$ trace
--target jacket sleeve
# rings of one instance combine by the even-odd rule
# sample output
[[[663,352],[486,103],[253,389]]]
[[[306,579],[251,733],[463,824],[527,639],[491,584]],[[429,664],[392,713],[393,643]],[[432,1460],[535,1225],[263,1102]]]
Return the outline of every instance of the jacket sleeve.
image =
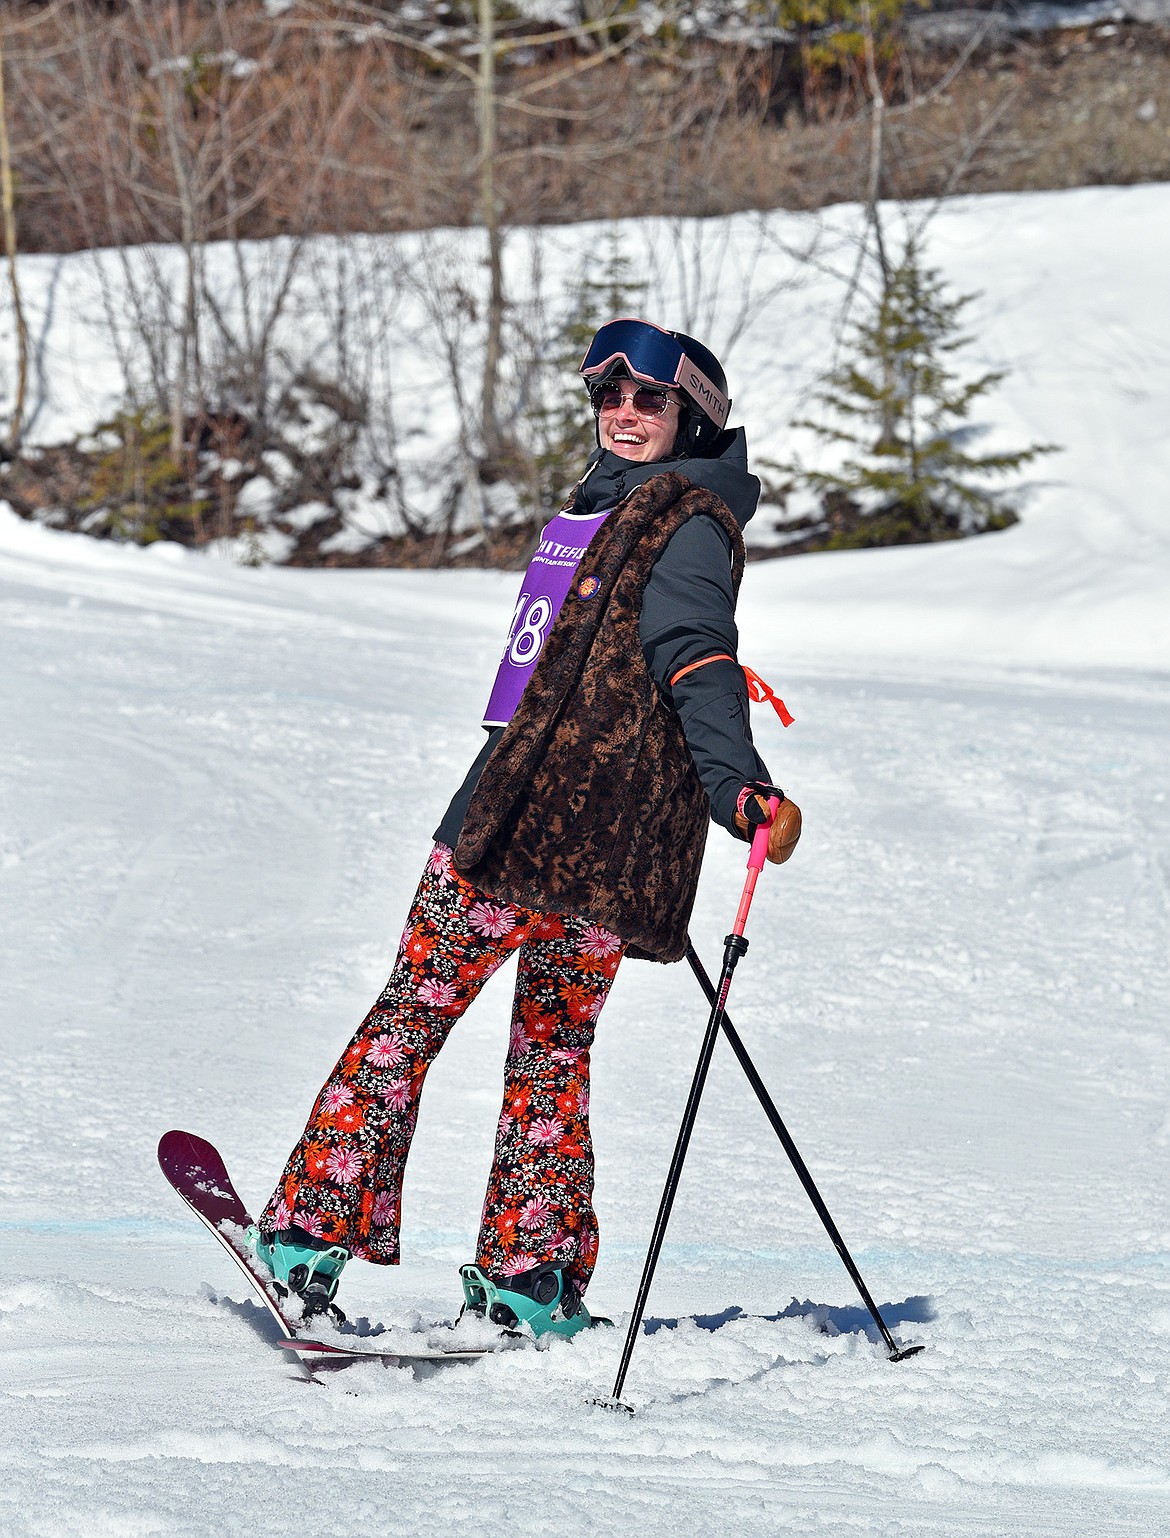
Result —
[[[701,781],[708,794],[714,820],[738,836],[734,823],[737,797],[744,784],[755,779],[771,783],[770,773],[755,749],[750,728],[749,699],[743,673],[735,660],[712,662],[671,685],[671,679],[691,664],[722,653],[736,659],[738,642],[728,536],[716,522],[702,515],[689,519],[671,539],[653,569],[644,594],[639,632],[647,664],[654,680],[673,701]]]

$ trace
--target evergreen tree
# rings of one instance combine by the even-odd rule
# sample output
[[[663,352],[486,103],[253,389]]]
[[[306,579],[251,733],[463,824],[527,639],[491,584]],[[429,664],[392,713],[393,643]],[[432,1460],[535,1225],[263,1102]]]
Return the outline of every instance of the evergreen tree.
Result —
[[[993,370],[963,384],[950,359],[971,340],[961,332],[960,316],[974,295],[949,298],[937,270],[923,268],[916,241],[909,237],[897,265],[888,271],[873,311],[853,327],[852,357],[832,372],[817,399],[824,419],[798,421],[827,443],[846,446],[850,454],[835,471],[814,471],[792,466],[799,480],[821,493],[831,526],[829,548],[944,539],[1005,527],[1018,520],[1015,511],[986,483],[1016,470],[1055,446],[1035,444],[1023,450],[980,455],[967,451],[976,430],[968,424],[972,405],[1006,376]]]

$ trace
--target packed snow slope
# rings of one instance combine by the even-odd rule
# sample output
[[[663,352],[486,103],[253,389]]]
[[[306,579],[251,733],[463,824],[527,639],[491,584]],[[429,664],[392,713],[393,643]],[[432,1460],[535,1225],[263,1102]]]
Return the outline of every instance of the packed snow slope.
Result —
[[[806,812],[798,855],[761,881],[730,1009],[895,1333],[928,1349],[896,1366],[866,1332],[849,1282],[726,1048],[719,1048],[649,1310],[662,1326],[639,1341],[627,1387],[633,1420],[588,1404],[611,1387],[621,1342],[614,1331],[424,1374],[364,1364],[307,1387],[269,1344],[240,1277],[162,1181],[153,1158],[159,1133],[183,1125],[216,1141],[253,1207],[266,1197],[322,1079],[384,979],[433,827],[468,759],[516,587],[514,574],[251,571],[165,547],[134,551],[49,532],[0,511],[2,968],[0,1532],[16,1535],[379,1533],[830,1534],[929,1537],[1170,1533],[1170,1025],[1170,804],[1170,591],[1166,188],[968,203],[940,226],[932,254],[962,286],[984,288],[997,326],[988,361],[1016,364],[1009,428],[1068,445],[1018,529],[965,544],[799,558],[749,567],[741,601],[743,655],[786,695],[797,725],[755,721],[765,758]],[[600,1023],[593,1093],[603,1251],[589,1303],[622,1322],[629,1308],[706,1014],[686,969],[627,964]],[[460,1025],[430,1076],[407,1184],[402,1268],[350,1267],[342,1285],[350,1313],[421,1328],[456,1311],[458,1264],[471,1256],[498,1105],[510,990],[499,977]],[[741,885],[744,850],[713,832],[692,933],[713,967]],[[774,434],[745,342],[743,416]]]

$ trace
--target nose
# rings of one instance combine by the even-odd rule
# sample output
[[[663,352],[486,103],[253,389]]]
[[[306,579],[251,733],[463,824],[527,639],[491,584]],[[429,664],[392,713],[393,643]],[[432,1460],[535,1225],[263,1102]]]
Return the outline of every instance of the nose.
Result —
[[[620,405],[614,415],[625,420],[637,419],[637,413],[633,406],[633,392],[623,392]]]

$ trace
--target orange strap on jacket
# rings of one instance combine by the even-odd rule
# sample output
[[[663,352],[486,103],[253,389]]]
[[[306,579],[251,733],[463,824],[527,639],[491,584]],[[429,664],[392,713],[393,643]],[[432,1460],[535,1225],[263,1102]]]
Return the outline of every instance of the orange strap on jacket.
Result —
[[[783,700],[777,696],[769,685],[752,668],[738,663],[744,673],[750,699],[756,703],[769,702],[785,728],[792,725],[794,721]],[[723,660],[737,662],[730,654],[717,654],[688,665],[677,672],[669,681],[672,688],[688,674],[711,663]]]
[[[670,680],[671,689],[683,678],[694,671],[714,662],[725,660],[734,662],[736,659],[729,654],[718,654],[698,661],[686,666],[677,672]]]
[[[747,683],[749,696],[754,703],[769,702],[785,728],[794,723],[794,718],[788,710],[783,700],[777,696],[768,684],[750,668],[741,664]]]

